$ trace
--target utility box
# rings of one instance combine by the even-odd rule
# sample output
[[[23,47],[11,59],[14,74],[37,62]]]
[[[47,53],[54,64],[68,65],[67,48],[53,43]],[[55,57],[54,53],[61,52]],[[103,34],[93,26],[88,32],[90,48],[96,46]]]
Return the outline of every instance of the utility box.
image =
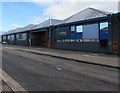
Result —
[[[119,31],[120,27],[120,13],[113,15],[112,16],[108,18],[109,22],[109,37],[111,38],[108,39],[110,43],[111,41],[111,47],[109,44],[109,49],[110,49],[112,53],[117,54],[119,54],[120,52],[120,29]]]

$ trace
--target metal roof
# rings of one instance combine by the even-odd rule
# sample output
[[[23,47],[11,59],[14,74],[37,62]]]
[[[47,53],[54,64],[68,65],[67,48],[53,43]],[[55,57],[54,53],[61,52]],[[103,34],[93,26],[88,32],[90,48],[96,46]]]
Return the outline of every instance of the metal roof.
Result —
[[[96,9],[92,8],[88,8],[80,12],[65,19],[64,18],[64,23],[68,23],[77,21],[91,19],[101,17],[107,16],[109,14],[113,14],[110,12],[108,12]]]
[[[37,25],[34,24],[30,24],[22,28],[15,32],[21,32],[26,31],[30,29],[35,26]]]
[[[21,32],[27,31],[28,30],[35,26],[34,24],[30,24],[24,27],[20,27],[13,30],[9,30],[9,31],[3,34],[3,35],[7,34],[11,34]]]
[[[53,19],[49,19],[37,25],[32,28],[31,29],[31,30],[34,29],[46,27],[51,26],[58,24],[60,24],[64,21],[62,20]]]
[[[8,32],[4,32],[3,35],[7,34],[12,32],[14,30],[9,30]]]
[[[14,31],[13,29],[13,32],[18,32],[22,30],[24,28],[20,27],[18,29],[17,27]]]
[[[2,35],[10,34],[15,32],[15,30],[10,30],[6,32]]]

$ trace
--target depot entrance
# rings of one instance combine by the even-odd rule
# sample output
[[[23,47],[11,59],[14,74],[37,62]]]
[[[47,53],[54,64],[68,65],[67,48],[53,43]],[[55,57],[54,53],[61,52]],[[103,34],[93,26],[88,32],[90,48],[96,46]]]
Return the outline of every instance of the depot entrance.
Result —
[[[30,39],[31,46],[37,46],[46,47],[47,43],[46,40],[47,42],[46,35],[46,31],[41,31],[39,32],[32,32],[30,35],[31,41]]]

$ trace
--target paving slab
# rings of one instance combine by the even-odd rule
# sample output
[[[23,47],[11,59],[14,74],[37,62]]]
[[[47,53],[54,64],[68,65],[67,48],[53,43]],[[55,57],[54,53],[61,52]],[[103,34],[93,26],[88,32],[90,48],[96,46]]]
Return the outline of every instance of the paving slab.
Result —
[[[14,93],[8,85],[2,80],[2,92],[5,93],[5,92]]]

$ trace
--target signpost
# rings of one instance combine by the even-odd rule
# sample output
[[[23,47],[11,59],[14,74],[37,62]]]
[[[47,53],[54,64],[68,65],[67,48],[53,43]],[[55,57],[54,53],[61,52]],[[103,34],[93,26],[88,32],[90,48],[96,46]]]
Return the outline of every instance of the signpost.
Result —
[[[29,39],[30,46],[31,48],[31,39]]]

